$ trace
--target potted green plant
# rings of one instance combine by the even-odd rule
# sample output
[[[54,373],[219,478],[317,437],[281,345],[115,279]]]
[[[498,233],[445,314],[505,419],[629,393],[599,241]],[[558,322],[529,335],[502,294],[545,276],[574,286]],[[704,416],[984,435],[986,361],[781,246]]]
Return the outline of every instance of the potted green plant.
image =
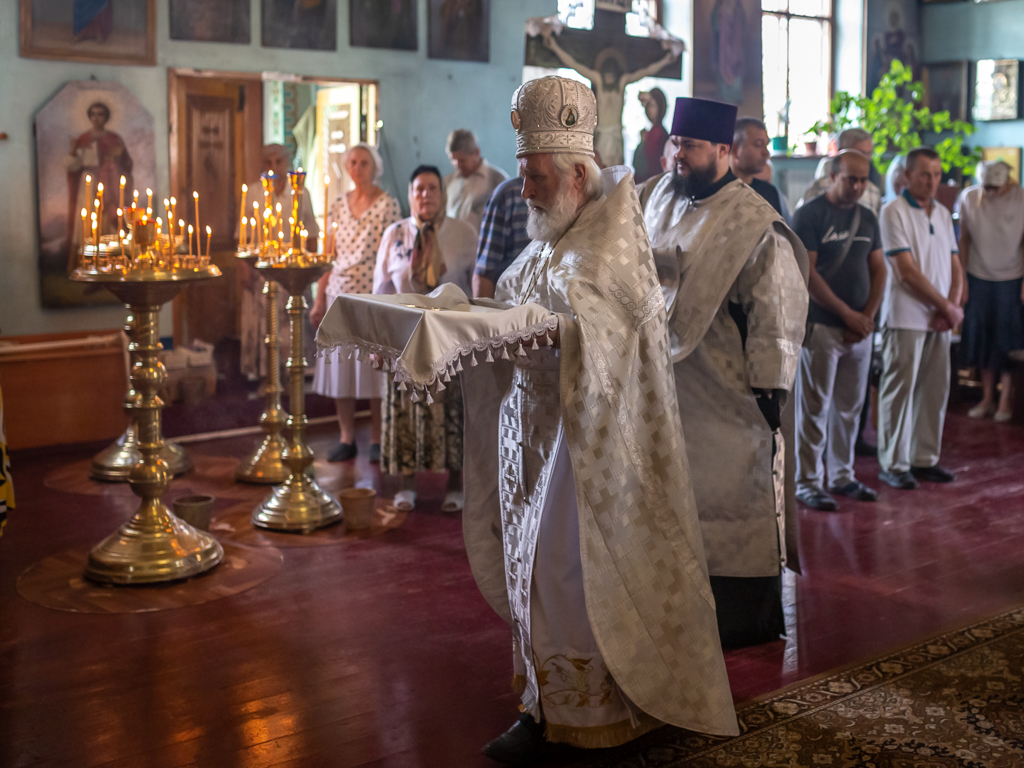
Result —
[[[812,126],[809,132],[837,132],[851,126],[857,126],[871,133],[874,143],[873,161],[878,171],[884,175],[894,154],[904,154],[922,144],[921,134],[932,133],[944,136],[933,146],[940,157],[945,173],[959,167],[965,175],[971,175],[981,158],[981,148],[965,146],[965,138],[973,134],[976,129],[970,123],[951,119],[948,111],[933,112],[923,103],[924,91],[922,83],[913,81],[912,69],[903,65],[901,61],[894,60],[888,73],[883,75],[878,86],[868,98],[843,91],[837,92],[832,99],[829,118]]]

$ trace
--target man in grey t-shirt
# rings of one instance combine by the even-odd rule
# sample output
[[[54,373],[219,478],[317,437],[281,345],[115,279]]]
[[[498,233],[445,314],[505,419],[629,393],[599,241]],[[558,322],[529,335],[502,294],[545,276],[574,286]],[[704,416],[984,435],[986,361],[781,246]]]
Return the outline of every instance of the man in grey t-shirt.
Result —
[[[800,359],[796,388],[797,460],[797,498],[814,509],[829,511],[839,508],[833,496],[825,488],[825,456],[831,491],[862,501],[876,501],[877,494],[854,477],[854,444],[869,371],[874,318],[882,300],[886,274],[878,221],[872,210],[858,203],[868,179],[870,161],[857,150],[843,150],[833,160],[830,189],[795,211],[793,229],[807,248],[810,264],[808,329]]]

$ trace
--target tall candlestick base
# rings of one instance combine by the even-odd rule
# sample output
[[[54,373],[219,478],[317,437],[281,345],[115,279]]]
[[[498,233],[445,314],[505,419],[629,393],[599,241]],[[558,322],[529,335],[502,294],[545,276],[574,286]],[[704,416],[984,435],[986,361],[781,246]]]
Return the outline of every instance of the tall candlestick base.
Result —
[[[190,282],[219,276],[221,271],[215,265],[183,270],[166,270],[147,266],[122,271],[102,272],[80,268],[71,275],[73,280],[101,284],[130,306],[133,317],[130,351],[135,355],[130,377],[132,389],[131,408],[137,430],[137,446],[142,459],[130,469],[128,481],[141,502],[133,517],[91,550],[85,570],[86,577],[99,582],[114,584],[142,584],[184,579],[201,573],[217,565],[223,557],[223,549],[214,538],[178,519],[160,499],[169,485],[171,475],[162,457],[161,412],[163,404],[156,393],[166,378],[166,371],[159,359],[159,309]]]
[[[133,421],[122,435],[111,445],[93,457],[89,471],[90,478],[107,482],[127,482],[132,468],[142,459],[137,444],[137,431]],[[160,454],[172,476],[181,475],[192,468],[192,463],[184,449],[176,443],[165,442]]]
[[[253,452],[244,458],[236,469],[235,478],[240,481],[251,483],[276,484],[284,482],[291,475],[291,469],[283,459],[288,444],[281,433],[289,414],[282,408],[281,397],[283,390],[280,379],[280,371],[277,297],[278,285],[274,280],[267,279],[263,291],[266,297],[267,336],[265,340],[267,351],[266,401],[264,410],[260,417],[259,422],[266,435]]]
[[[303,291],[330,267],[326,264],[315,264],[308,266],[275,266],[261,262],[256,268],[268,279],[278,282],[289,294],[287,305],[291,335],[291,353],[287,362],[289,377],[289,406],[291,413],[287,422],[290,429],[289,441],[283,459],[291,471],[290,477],[282,484],[276,487],[253,512],[252,521],[254,526],[274,530],[306,533],[341,521],[342,513],[339,502],[321,489],[315,480],[307,476],[306,471],[313,461],[314,456],[305,436],[307,422],[304,405],[304,378],[306,363],[303,354],[303,312],[306,307]]]
[[[132,468],[142,459],[137,444],[137,431],[133,417],[126,430],[113,444],[94,456],[91,462],[89,473],[91,479],[108,482],[127,482]],[[167,464],[172,477],[188,471],[193,465],[182,447],[174,443],[165,442],[160,456]],[[124,409],[131,417],[133,400],[136,395],[130,385],[125,397]],[[130,339],[134,328],[134,317],[129,309],[125,329]],[[137,360],[137,355],[131,353],[129,369]]]

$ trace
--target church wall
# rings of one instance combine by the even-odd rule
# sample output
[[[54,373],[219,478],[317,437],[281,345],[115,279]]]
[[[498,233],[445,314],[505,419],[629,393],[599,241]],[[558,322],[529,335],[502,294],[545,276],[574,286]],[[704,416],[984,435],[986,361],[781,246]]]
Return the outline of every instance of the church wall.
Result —
[[[924,62],[934,62],[999,58],[1024,59],[1024,0],[1008,0],[1004,2],[980,3],[960,3],[924,5],[921,11]],[[983,146],[1024,146],[1024,119],[1014,121],[976,122],[977,131],[971,138],[971,142]]]
[[[33,116],[68,80],[95,78],[120,82],[130,89],[155,117],[159,195],[167,194],[168,175],[167,67],[186,67],[235,71],[265,71],[328,77],[377,79],[381,88],[381,116],[390,156],[404,196],[404,180],[418,163],[434,163],[445,172],[451,170],[444,152],[445,135],[455,127],[475,130],[485,158],[512,174],[515,170],[514,135],[508,118],[511,93],[521,83],[525,18],[554,14],[555,0],[491,0],[490,60],[488,64],[427,59],[426,2],[420,0],[418,25],[419,49],[413,52],[348,47],[348,0],[338,0],[337,52],[317,52],[260,47],[260,0],[252,0],[251,45],[170,41],[168,0],[158,0],[156,67],[104,65],[19,58],[18,2],[0,3],[0,102],[4,107],[0,127],[10,138],[0,143],[0,308],[0,336],[120,327],[124,321],[124,309],[112,307],[44,311],[40,306],[37,255],[38,249]],[[163,333],[170,333],[170,308],[162,316]]]

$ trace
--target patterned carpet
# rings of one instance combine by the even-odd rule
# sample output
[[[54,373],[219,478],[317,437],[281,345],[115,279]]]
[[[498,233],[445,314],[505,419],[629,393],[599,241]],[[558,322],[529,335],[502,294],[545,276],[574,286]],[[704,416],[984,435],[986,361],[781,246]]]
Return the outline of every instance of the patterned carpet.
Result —
[[[920,643],[858,666],[801,683],[742,706],[738,712],[741,736],[730,739],[714,738],[666,727],[622,748],[613,750],[582,763],[593,768],[668,768],[672,766],[702,766],[814,768],[999,768],[1024,765],[1024,612],[1023,608]]]

